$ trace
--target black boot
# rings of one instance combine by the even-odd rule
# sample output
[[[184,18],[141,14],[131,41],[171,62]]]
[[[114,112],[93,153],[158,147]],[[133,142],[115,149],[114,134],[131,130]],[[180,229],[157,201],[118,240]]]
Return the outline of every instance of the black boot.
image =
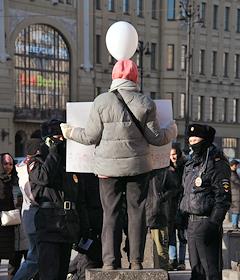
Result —
[[[169,262],[170,266],[170,270],[176,270],[177,269],[178,263],[176,259],[170,259]]]

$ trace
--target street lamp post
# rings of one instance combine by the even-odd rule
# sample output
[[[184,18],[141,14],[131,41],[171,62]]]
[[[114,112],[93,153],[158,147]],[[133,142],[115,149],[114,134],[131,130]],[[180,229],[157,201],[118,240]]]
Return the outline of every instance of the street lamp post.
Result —
[[[140,75],[140,91],[142,94],[143,90],[143,55],[147,55],[146,56],[151,54],[150,50],[149,49],[149,45],[148,41],[144,46],[144,44],[141,40],[140,42],[139,40],[137,52],[139,57],[139,61],[138,65],[139,63]]]
[[[188,17],[187,20],[187,44],[186,63],[186,85],[185,104],[185,128],[186,130],[189,124],[190,114],[190,84],[191,72],[190,74],[191,68],[190,70],[191,66],[191,34],[192,30],[191,23],[191,17]]]
[[[192,46],[191,45],[192,29],[196,23],[203,23],[202,19],[200,19],[199,5],[196,6],[192,5],[192,0],[180,0],[180,20],[182,20],[186,22],[187,26],[187,39],[186,66],[186,75],[185,92],[186,90],[185,97],[185,108],[184,112],[185,124],[185,135],[189,124],[191,117],[190,103],[191,99],[190,85],[191,79],[191,69],[192,55],[191,50]],[[195,3],[194,0],[193,0],[193,4]]]

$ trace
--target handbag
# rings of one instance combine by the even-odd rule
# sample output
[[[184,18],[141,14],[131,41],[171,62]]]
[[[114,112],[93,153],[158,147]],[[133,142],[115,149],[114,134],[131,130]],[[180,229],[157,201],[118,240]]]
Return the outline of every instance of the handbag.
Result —
[[[15,209],[13,210],[5,211],[1,211],[1,225],[4,226],[8,226],[17,225],[21,224],[21,220],[20,211],[19,209]]]

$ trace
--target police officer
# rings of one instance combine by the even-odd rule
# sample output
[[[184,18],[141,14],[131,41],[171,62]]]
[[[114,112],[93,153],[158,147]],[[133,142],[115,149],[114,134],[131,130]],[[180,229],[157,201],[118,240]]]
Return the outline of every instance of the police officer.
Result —
[[[192,150],[191,159],[186,163],[183,178],[184,193],[180,208],[181,210],[189,215],[189,222],[187,231],[188,235],[188,240],[190,263],[192,271],[191,280],[205,279],[218,280],[222,279],[221,247],[222,237],[222,225],[225,215],[231,204],[230,175],[230,168],[227,160],[221,151],[213,145],[215,133],[215,129],[211,126],[196,124],[191,124],[187,129],[187,135],[191,152]]]
[[[34,156],[29,165],[29,178],[33,195],[39,207],[35,217],[35,221],[37,238],[37,244],[39,252],[39,275],[41,280],[66,280],[71,253],[72,244],[79,239],[80,234],[79,229],[85,234],[88,228],[87,220],[84,220],[84,202],[79,192],[78,181],[77,174],[67,173],[65,167],[65,157],[66,153],[65,142],[62,135],[60,127],[61,120],[51,120],[42,124],[41,129],[42,136],[49,148],[48,155],[44,158],[41,154]]]

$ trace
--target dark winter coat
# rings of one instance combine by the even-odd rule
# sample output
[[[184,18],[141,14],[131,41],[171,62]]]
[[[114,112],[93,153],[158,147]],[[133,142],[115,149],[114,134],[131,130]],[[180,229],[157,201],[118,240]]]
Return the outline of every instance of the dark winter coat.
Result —
[[[1,162],[0,164],[0,211],[5,210],[10,210],[15,209],[14,203],[13,192],[13,187],[15,184],[16,186],[18,181],[17,178],[15,167],[14,168],[12,172],[11,176],[7,175],[4,171]],[[14,226],[5,226],[7,227],[0,226],[0,259],[9,259],[13,257],[14,251]]]
[[[231,187],[232,197],[231,212],[236,214],[240,213],[240,178],[237,173],[236,171],[231,171]]]
[[[91,261],[94,261],[96,265],[102,262],[102,251],[101,236],[103,220],[103,211],[100,198],[99,185],[99,178],[92,173],[79,173],[79,184],[81,189],[81,193],[83,194],[86,205],[87,214],[89,226],[89,234],[88,238],[93,240],[93,242],[87,251],[84,252],[88,257]]]
[[[85,202],[80,192],[79,181],[76,174],[66,172],[65,164],[66,160],[65,156],[66,152],[65,143],[61,141],[61,142],[55,144],[49,149],[49,153],[45,159],[40,155],[33,157],[29,164],[29,177],[32,193],[36,201],[39,205],[39,208],[35,216],[35,222],[37,233],[37,237],[38,241],[56,242],[71,243],[79,239],[80,235],[84,235],[89,228],[86,213]],[[76,209],[65,210],[63,209],[64,201],[68,201],[72,202],[76,205]],[[71,224],[72,230],[70,231],[60,228],[64,226],[64,224]],[[80,224],[80,233],[76,239],[75,231],[79,231],[78,230]],[[44,206],[50,204],[52,207]]]
[[[176,177],[169,172],[168,168],[163,168],[161,169],[153,170],[150,175],[149,187],[147,200],[146,205],[146,214],[147,226],[152,229],[156,228],[154,229],[165,227],[168,225],[169,219],[171,219],[170,215],[171,211],[171,199],[176,195],[177,189],[177,182]]]
[[[183,194],[184,188],[183,190],[182,182],[182,178],[185,165],[186,161],[187,161],[185,158],[181,157],[181,158],[177,160],[176,164],[174,164],[170,161],[171,166],[170,164],[169,170],[170,174],[174,176],[176,179],[176,189],[175,193],[176,195],[172,198],[171,202],[170,217],[170,222],[171,222],[175,223],[171,226],[174,230],[174,228],[182,229],[186,229],[187,227],[187,215],[183,214],[180,210],[180,204]]]
[[[203,167],[206,160],[207,151],[198,157],[194,157],[187,162],[185,166],[183,177],[184,194],[180,206],[181,211],[190,214],[210,217],[210,221],[216,224],[221,225],[225,217],[225,215],[230,206],[231,202],[230,175],[230,168],[227,160],[221,151],[219,151],[213,144],[209,149],[209,155],[206,168],[201,177],[203,183],[198,187],[195,181]]]

